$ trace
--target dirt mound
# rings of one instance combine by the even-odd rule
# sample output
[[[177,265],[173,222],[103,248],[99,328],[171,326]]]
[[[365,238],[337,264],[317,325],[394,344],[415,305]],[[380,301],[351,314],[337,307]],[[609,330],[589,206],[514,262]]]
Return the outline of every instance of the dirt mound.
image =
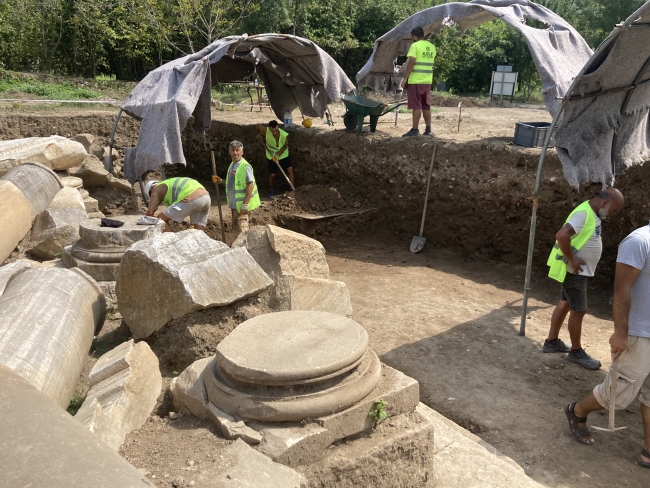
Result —
[[[444,107],[457,107],[459,102],[462,102],[464,108],[471,107],[483,107],[484,104],[474,99],[465,97],[459,98],[449,98],[438,96],[431,96],[431,106]]]

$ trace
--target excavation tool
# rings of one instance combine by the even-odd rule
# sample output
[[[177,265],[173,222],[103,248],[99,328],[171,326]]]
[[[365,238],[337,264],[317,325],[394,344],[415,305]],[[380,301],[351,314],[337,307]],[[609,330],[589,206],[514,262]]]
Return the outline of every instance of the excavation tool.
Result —
[[[224,243],[226,242],[225,237],[225,232],[221,206],[220,191],[218,183],[214,182],[215,185],[217,200],[219,216],[222,241]],[[211,151],[211,158],[213,175],[217,176],[215,158],[213,151]]]
[[[280,161],[275,158],[273,158],[273,160],[276,164],[283,175],[285,179],[290,186],[293,191],[295,191],[295,188],[286,174],[282,168],[279,162]]]
[[[346,107],[346,112],[343,116],[344,126],[349,130],[353,130],[356,126],[357,132],[361,133],[365,116],[370,116],[370,132],[374,133],[376,128],[379,117],[384,115],[396,109],[405,103],[401,101],[390,107],[384,103],[369,99],[365,97],[353,95],[345,95],[342,99]]]
[[[437,144],[434,145],[428,176],[424,204],[424,206],[420,230],[419,236],[414,236],[411,243],[410,248],[411,253],[417,253],[422,250],[427,239],[423,237],[423,233],[425,221],[428,198],[433,167],[436,152]]]
[[[396,128],[398,124],[398,120],[399,110],[395,110],[395,123],[394,125]],[[403,89],[400,89],[399,94],[398,103],[398,107],[401,103],[402,96],[403,92]]]
[[[618,375],[618,367],[620,356],[612,363],[611,383],[610,387],[609,408],[609,415],[608,426],[607,428],[595,426],[592,427],[597,430],[609,432],[613,432],[619,430],[625,429],[627,427],[615,427],[615,417],[616,395]]]

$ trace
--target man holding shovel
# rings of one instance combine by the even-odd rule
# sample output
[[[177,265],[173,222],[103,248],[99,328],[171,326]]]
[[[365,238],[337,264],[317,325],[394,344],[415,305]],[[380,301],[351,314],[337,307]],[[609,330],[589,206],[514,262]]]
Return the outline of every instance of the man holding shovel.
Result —
[[[226,178],[227,200],[232,213],[232,224],[234,230],[246,230],[248,227],[248,217],[250,212],[260,206],[260,199],[253,172],[253,168],[243,157],[244,151],[243,144],[239,141],[235,140],[229,143],[229,153],[231,157],[231,161]]]
[[[288,138],[288,133],[279,128],[276,120],[271,120],[266,128],[262,125],[257,124],[257,133],[264,147],[268,162],[269,184],[269,197],[274,197],[274,180],[279,168],[284,174],[288,179],[293,190],[295,186],[292,164],[289,157]]]
[[[565,407],[565,412],[572,434],[578,442],[592,446],[594,440],[586,426],[587,417],[589,413],[606,408],[612,408],[612,402],[618,410],[626,408],[639,393],[644,432],[644,441],[638,465],[650,469],[650,224],[634,231],[623,240],[619,246],[616,269],[613,304],[614,332],[609,339],[613,361],[617,361],[617,368],[611,368],[603,383],[595,387],[591,393],[581,401],[570,404]],[[612,369],[618,369],[616,385],[612,390]],[[615,395],[614,401],[610,402],[611,395]]]

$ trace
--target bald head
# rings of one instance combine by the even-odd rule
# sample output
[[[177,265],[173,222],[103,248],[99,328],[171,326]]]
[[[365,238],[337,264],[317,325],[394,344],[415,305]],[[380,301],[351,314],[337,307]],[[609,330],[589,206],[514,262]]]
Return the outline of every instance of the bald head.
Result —
[[[624,198],[622,194],[618,189],[612,188],[608,188],[598,193],[595,197],[590,200],[590,205],[601,219],[606,219],[609,217],[615,216],[624,206]]]

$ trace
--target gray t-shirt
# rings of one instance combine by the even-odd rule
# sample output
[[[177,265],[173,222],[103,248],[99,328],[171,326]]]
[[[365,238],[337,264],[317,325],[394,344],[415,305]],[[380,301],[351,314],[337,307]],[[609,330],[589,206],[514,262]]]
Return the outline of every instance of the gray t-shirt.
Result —
[[[242,161],[232,164],[232,167],[227,179],[227,187],[229,207],[232,209],[236,209],[235,190],[235,176],[238,169]],[[254,182],[254,176],[252,167],[249,164],[246,168],[246,183]]]
[[[628,335],[650,338],[650,224],[631,232],[620,244],[618,251],[617,262],[631,266],[641,271],[631,290],[631,306],[628,318],[629,322]]]
[[[596,224],[594,232],[590,238],[579,251],[575,253],[575,258],[586,262],[582,267],[582,271],[576,274],[583,276],[593,277],[602,253],[602,241],[601,234],[602,230],[601,223],[601,219],[594,213]],[[571,225],[576,234],[571,238],[575,238],[583,229],[585,225],[587,216],[586,211],[580,211],[571,216],[567,223]],[[573,273],[573,271],[570,267],[567,271]]]

